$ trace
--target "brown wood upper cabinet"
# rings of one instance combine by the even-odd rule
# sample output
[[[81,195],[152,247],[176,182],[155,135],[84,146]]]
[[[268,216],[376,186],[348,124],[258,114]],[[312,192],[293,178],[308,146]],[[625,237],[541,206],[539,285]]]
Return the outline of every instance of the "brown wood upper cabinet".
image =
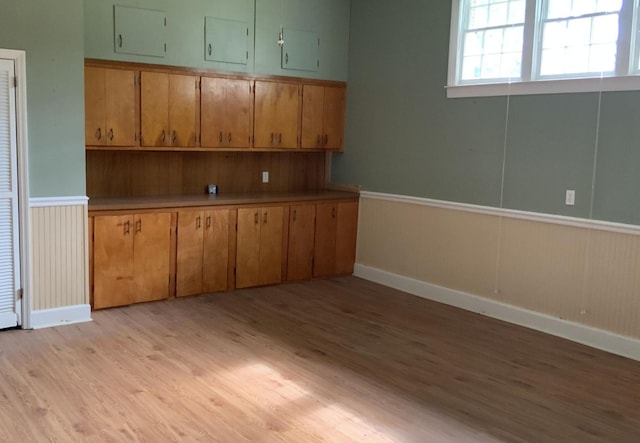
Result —
[[[94,264],[94,309],[125,305],[133,303],[165,299],[169,297],[169,289],[171,242],[171,213],[153,213],[133,215],[95,216],[94,221]]]
[[[201,127],[202,147],[223,148],[248,148],[251,144],[253,109],[253,82],[248,80],[207,77],[201,77]]]
[[[227,277],[229,246],[229,221],[230,211],[226,209],[213,209],[198,211],[182,211],[178,213],[177,256],[176,297],[222,291],[227,290]]]
[[[313,277],[323,277],[333,275],[348,274],[353,272],[355,259],[357,231],[358,202],[334,202],[332,203],[321,203],[317,205],[315,232],[314,267]]]
[[[264,208],[242,208],[237,210],[237,243],[236,266],[236,287],[239,288],[280,283],[282,279],[282,256],[284,207],[266,207]]]
[[[299,126],[301,85],[290,83],[255,81],[254,147],[259,149],[270,148],[297,148],[299,139]]]
[[[141,76],[141,129],[142,135],[141,142],[142,146],[161,147],[193,147],[199,145],[199,78],[191,75],[182,75],[142,71]]]
[[[136,134],[136,90],[135,81],[136,73],[130,70],[112,69],[97,67],[86,67],[85,72],[85,145],[90,146],[133,146],[137,145]]]
[[[345,102],[345,87],[339,87],[304,85],[303,91],[301,148],[310,149],[343,150]]]

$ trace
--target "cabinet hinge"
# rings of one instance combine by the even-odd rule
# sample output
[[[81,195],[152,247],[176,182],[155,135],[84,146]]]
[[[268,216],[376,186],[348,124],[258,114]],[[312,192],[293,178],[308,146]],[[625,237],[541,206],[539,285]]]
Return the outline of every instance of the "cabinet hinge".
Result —
[[[18,80],[17,76],[14,76],[13,79],[13,84],[14,88],[17,88],[18,84]]]
[[[249,36],[249,29],[247,26],[246,31],[246,35]]]
[[[246,58],[248,61],[249,57],[249,53],[247,50],[246,54]]]
[[[164,21],[164,25],[166,28],[167,24],[167,20],[165,16]]]
[[[164,51],[166,54],[167,50],[167,45],[165,42],[164,47]]]

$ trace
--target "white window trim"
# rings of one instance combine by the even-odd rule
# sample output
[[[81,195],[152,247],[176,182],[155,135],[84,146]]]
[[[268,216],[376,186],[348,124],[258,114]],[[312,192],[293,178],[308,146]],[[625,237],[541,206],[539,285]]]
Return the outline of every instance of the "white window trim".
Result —
[[[534,55],[537,50],[536,43],[539,37],[535,34],[541,31],[532,25],[538,20],[539,9],[537,1],[527,2],[523,56],[523,80],[518,79],[511,82],[499,80],[489,80],[484,83],[457,83],[460,53],[461,48],[459,44],[460,30],[463,20],[460,0],[452,0],[452,7],[447,85],[445,89],[448,98],[480,97],[515,95],[529,95],[546,94],[640,90],[640,75],[574,78],[562,79],[555,78],[551,79],[540,78],[535,80],[530,78],[532,72],[537,72],[538,67],[531,65],[536,62]],[[629,57],[625,58],[627,63],[635,65],[640,55],[640,46],[633,37],[630,42],[623,42],[633,48],[629,52]],[[640,8],[632,12],[633,28],[634,29],[640,19]]]

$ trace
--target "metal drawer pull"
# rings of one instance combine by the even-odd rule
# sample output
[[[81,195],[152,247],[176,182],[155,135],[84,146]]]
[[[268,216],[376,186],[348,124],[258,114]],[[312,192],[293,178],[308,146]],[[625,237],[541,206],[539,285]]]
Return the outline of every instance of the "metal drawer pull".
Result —
[[[102,136],[101,128],[98,128],[96,132],[96,135],[95,135],[98,140],[101,140]]]
[[[267,224],[268,222],[268,214],[266,211],[264,214],[264,224]]]
[[[114,137],[114,132],[112,128],[111,128],[109,132],[109,140],[112,141],[113,141]]]
[[[209,229],[211,228],[211,216],[208,216],[206,219],[206,228]]]
[[[130,232],[130,223],[128,220],[124,225],[124,235],[128,235]]]
[[[142,230],[142,220],[138,220],[136,223],[136,233],[140,233]]]
[[[257,211],[254,215],[254,223],[257,225],[259,222],[259,215]]]
[[[200,229],[201,227],[201,218],[199,215],[196,219],[196,229]]]

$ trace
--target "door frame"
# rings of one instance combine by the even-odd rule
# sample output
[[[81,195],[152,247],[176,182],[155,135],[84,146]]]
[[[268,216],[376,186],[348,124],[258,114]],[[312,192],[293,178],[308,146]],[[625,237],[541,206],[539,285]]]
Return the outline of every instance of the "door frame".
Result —
[[[16,127],[18,175],[18,201],[19,223],[18,229],[19,235],[20,271],[22,295],[22,302],[16,304],[19,326],[23,329],[31,329],[32,298],[31,245],[31,232],[29,194],[28,159],[27,90],[26,61],[26,52],[21,50],[0,49],[0,58],[14,61],[15,73],[17,84],[15,91],[16,115]]]

